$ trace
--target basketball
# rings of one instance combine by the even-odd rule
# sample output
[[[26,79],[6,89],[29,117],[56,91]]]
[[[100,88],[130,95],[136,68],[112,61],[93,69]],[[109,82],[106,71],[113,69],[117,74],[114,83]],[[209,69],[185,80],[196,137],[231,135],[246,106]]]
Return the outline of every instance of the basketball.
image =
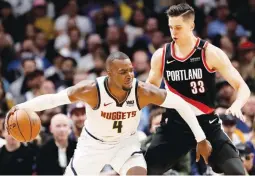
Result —
[[[34,140],[38,134],[39,134],[41,125],[41,121],[38,115],[34,112],[28,110],[22,109],[17,109],[9,118],[7,124],[7,128],[11,136],[16,140],[20,142],[28,142]]]

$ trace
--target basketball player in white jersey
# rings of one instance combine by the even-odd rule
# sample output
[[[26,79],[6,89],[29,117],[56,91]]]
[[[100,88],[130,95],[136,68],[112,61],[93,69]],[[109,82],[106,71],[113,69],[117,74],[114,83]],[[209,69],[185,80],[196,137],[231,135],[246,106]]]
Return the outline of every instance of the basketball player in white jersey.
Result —
[[[83,81],[72,87],[68,88],[60,93],[43,95],[21,104],[12,109],[9,114],[12,114],[15,110],[20,108],[29,109],[33,111],[40,111],[62,105],[78,101],[82,101],[87,104],[87,119],[81,135],[78,142],[74,155],[67,168],[65,174],[68,175],[85,175],[89,174],[98,175],[106,163],[109,164],[121,175],[147,175],[147,167],[143,155],[140,150],[140,145],[136,133],[140,118],[140,110],[151,103],[160,106],[170,108],[174,108],[179,112],[190,127],[194,134],[197,144],[197,154],[203,156],[206,161],[210,154],[212,149],[210,144],[207,140],[194,114],[187,104],[179,97],[155,86],[145,83],[139,81],[134,78],[133,66],[128,56],[121,52],[115,52],[109,56],[106,62],[106,67],[108,76],[96,78],[96,81]],[[9,115],[7,115],[7,124]]]

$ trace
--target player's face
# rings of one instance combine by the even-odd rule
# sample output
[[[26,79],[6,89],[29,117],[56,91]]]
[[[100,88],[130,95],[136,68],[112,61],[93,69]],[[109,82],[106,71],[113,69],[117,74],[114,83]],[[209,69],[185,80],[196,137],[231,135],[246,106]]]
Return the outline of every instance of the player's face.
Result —
[[[177,40],[183,41],[191,34],[194,28],[194,24],[192,20],[190,19],[185,19],[181,16],[177,16],[179,17],[169,17],[168,19],[168,23],[172,39],[175,41],[179,41]]]
[[[130,60],[128,59],[124,59],[126,60],[114,60],[112,64],[111,70],[109,71],[109,75],[113,81],[116,85],[118,87],[123,90],[128,91],[132,88],[132,84],[134,76],[134,72],[132,64]]]

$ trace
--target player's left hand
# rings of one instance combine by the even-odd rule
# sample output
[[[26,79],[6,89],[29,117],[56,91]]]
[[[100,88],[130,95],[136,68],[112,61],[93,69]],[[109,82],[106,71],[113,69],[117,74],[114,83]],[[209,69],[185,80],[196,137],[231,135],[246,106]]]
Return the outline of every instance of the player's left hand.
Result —
[[[230,114],[238,118],[243,121],[245,121],[245,118],[242,112],[240,107],[238,107],[234,104],[232,104],[232,106],[226,110],[225,114],[228,115],[226,114]]]
[[[205,139],[204,140],[197,143],[196,152],[196,161],[197,163],[200,159],[200,156],[201,154],[206,164],[208,164],[208,159],[211,154],[212,150],[212,147],[209,141]]]

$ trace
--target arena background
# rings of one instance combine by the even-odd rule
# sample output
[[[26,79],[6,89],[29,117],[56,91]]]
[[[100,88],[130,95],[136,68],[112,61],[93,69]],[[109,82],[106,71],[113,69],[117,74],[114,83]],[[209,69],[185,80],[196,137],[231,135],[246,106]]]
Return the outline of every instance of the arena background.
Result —
[[[150,69],[150,58],[155,51],[165,43],[171,41],[165,11],[170,5],[182,2],[177,0],[0,0],[0,120],[0,175],[43,175],[61,175],[72,156],[79,135],[86,117],[86,110],[83,104],[79,103],[73,105],[60,107],[38,113],[42,122],[42,129],[40,135],[31,143],[21,144],[4,134],[3,122],[7,111],[16,104],[23,102],[39,95],[58,92],[66,87],[71,86],[84,79],[93,79],[106,74],[104,67],[106,58],[109,53],[119,50],[130,56],[134,65],[136,78],[145,82]],[[253,93],[242,110],[246,118],[245,124],[234,117],[224,115],[225,110],[229,107],[235,98],[233,88],[217,74],[216,84],[217,88],[217,107],[216,111],[222,119],[224,130],[229,136],[240,152],[245,167],[248,174],[255,174],[254,166],[255,126],[254,120],[255,112],[255,22],[255,0],[186,0],[194,7],[196,14],[196,24],[194,33],[199,37],[203,38],[222,49],[228,56],[234,66],[240,73]],[[139,130],[142,147],[146,149],[164,110],[151,106],[143,109]],[[168,172],[168,174],[208,175],[213,174],[212,170],[201,161],[196,163],[194,159],[194,152],[191,151]],[[50,120],[55,114],[64,113],[70,120],[70,126],[60,130],[59,125],[53,126],[50,131]],[[61,139],[68,139],[68,147],[64,149],[58,148],[54,141]],[[102,170],[102,174],[111,175],[116,174],[109,165]]]

